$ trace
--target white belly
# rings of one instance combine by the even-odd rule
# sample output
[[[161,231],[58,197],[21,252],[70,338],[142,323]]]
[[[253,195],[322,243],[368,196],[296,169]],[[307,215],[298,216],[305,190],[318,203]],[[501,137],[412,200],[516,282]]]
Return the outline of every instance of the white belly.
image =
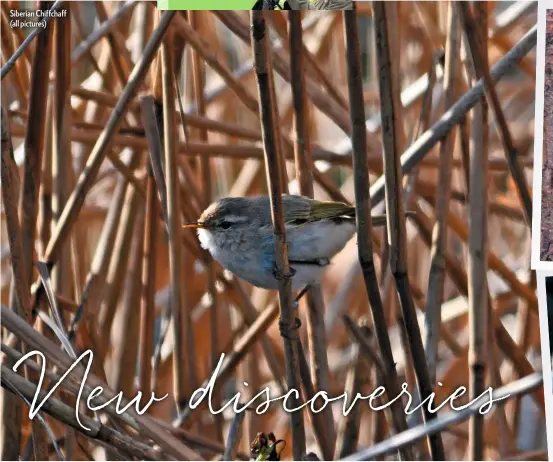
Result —
[[[300,260],[314,261],[320,259],[330,259],[342,249],[355,232],[355,222],[345,222],[338,225],[330,222],[320,222],[316,224],[309,224],[298,226],[287,226],[288,256],[291,261],[290,266],[294,270],[292,278],[292,291],[302,290],[307,285],[318,284],[321,280],[325,267],[315,264],[301,264],[296,261]],[[198,236],[203,248],[209,251],[215,260],[238,277],[255,286],[267,289],[278,290],[278,282],[273,273],[268,267],[264,268],[259,263],[264,260],[261,256],[259,247],[254,244],[252,249],[246,252],[224,246],[216,245],[210,232],[199,229]],[[272,229],[266,228],[264,232],[272,234]]]
[[[279,281],[275,277],[272,271],[266,271],[260,270],[257,258],[241,262],[237,265],[234,260],[230,260],[227,256],[219,253],[215,259],[235,275],[241,279],[257,287],[272,290],[278,290]],[[317,265],[305,265],[294,263],[289,265],[293,270],[293,275],[291,280],[292,284],[291,290],[295,292],[301,290],[307,285],[318,284],[322,278],[325,267]]]

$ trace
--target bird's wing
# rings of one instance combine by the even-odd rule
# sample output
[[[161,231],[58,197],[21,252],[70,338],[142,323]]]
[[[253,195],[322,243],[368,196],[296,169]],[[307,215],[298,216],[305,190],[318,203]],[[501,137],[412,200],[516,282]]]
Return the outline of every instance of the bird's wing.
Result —
[[[340,202],[326,201],[313,201],[311,204],[311,208],[310,212],[314,220],[329,218],[334,218],[346,216],[351,217],[355,217],[355,207]]]
[[[312,222],[324,219],[346,216],[355,217],[355,208],[344,203],[329,201],[320,201],[299,196],[283,196],[285,223]]]
[[[284,215],[285,224],[297,224],[313,222],[325,219],[329,219],[343,217],[349,217],[354,218],[356,213],[355,207],[342,202],[330,201],[320,201],[300,196],[295,196],[283,195]],[[379,214],[377,215],[372,215],[372,222],[373,226],[386,226],[386,214]],[[406,217],[414,216],[415,212],[409,211],[405,212]]]

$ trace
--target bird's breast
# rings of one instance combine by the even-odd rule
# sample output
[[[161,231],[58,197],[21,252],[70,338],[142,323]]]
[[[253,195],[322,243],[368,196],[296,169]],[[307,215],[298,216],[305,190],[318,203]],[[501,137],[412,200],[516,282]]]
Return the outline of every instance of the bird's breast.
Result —
[[[249,238],[245,235],[234,235],[231,240],[223,235],[218,236],[208,230],[200,229],[198,232],[198,237],[203,248],[209,251],[213,258],[220,263],[223,267],[242,279],[258,287],[270,288],[274,288],[271,279],[275,280],[271,273],[266,271],[266,262],[271,268],[271,263],[263,261],[260,247],[255,241],[255,239]]]

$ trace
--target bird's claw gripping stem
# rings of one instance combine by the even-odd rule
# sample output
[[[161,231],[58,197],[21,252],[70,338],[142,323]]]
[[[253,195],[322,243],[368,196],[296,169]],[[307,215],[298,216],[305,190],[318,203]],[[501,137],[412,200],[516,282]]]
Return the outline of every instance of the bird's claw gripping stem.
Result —
[[[274,261],[273,264],[272,272],[275,279],[280,280],[293,277],[296,273],[296,270],[291,267],[289,267],[289,273],[287,274],[280,270],[277,265]]]
[[[294,320],[295,325],[293,326],[279,319],[279,329],[281,336],[291,340],[297,339],[298,337],[297,330],[301,327],[301,323],[300,319],[296,317]]]
[[[292,302],[292,308],[297,310],[298,308],[299,310],[299,302],[302,297],[309,291],[310,287],[310,285],[306,285],[298,294],[294,300]]]

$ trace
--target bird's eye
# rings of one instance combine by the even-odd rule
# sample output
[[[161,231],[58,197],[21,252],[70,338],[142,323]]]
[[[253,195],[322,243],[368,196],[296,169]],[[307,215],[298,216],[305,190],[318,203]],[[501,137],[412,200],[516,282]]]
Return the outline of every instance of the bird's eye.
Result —
[[[224,229],[228,229],[231,225],[231,223],[227,221],[223,221],[222,223],[221,221],[220,227]]]

